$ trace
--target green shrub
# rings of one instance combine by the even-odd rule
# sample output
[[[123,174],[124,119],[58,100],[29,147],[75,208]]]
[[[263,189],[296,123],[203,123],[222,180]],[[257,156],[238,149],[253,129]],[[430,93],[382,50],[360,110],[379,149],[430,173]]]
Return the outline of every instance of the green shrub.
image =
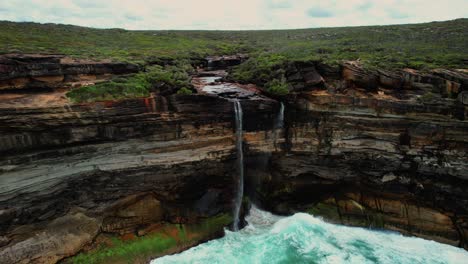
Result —
[[[192,90],[189,89],[185,87],[182,88],[177,91],[177,94],[182,95],[191,95],[193,93]]]
[[[150,92],[161,93],[159,92],[171,93],[184,88],[183,92],[191,91],[185,87],[190,87],[190,76],[188,72],[194,70],[191,66],[181,62],[173,66],[156,66],[148,67],[145,72],[141,72],[125,78],[119,77],[107,82],[99,83],[74,89],[66,94],[73,102],[87,102],[111,100],[115,100],[127,98],[148,97]]]
[[[283,96],[289,93],[288,85],[284,77],[280,79],[274,79],[266,84],[266,87],[267,91],[273,94]]]
[[[82,253],[72,258],[70,262],[74,264],[90,264],[107,262],[111,259],[124,260],[129,263],[133,263],[133,260],[136,259],[164,252],[171,248],[177,246],[177,241],[172,238],[159,235],[139,238],[137,240],[125,242],[117,239],[113,239],[113,246],[108,248],[103,248],[91,253]]]
[[[289,30],[236,31],[151,31],[147,30],[133,31],[118,29],[95,29],[68,25],[8,22],[0,20],[0,53],[57,53],[81,58],[104,59],[141,63],[163,59],[175,60],[204,58],[208,55],[226,55],[240,53],[248,53],[254,58],[258,54],[276,54],[292,60],[320,60],[328,64],[336,64],[343,60],[353,60],[358,59],[376,67],[395,68],[407,67],[412,61],[415,68],[466,68],[466,52],[468,45],[465,34],[468,23],[468,19],[464,18],[450,21],[400,25],[307,29]],[[246,71],[238,75],[239,79],[252,79],[252,75]],[[275,63],[275,58],[270,58],[270,62]]]
[[[125,82],[120,81],[118,82],[111,81],[107,82],[78,88],[72,90],[66,94],[73,102],[89,102],[94,101],[113,100],[125,98],[130,98],[148,96],[149,94],[148,83],[144,81],[139,78],[131,77]]]
[[[187,87],[191,86],[189,72],[194,71],[190,64],[180,62],[175,65],[171,65],[163,67],[161,66],[153,66],[148,69],[146,73],[146,80],[151,84],[153,91],[158,92],[164,92],[173,93],[170,91],[176,91],[183,87]]]
[[[281,66],[283,66],[288,60],[284,55],[264,53],[257,56],[251,58],[237,67],[234,67],[231,73],[231,78],[236,81],[245,83],[249,82],[250,83],[263,84],[275,78],[279,78],[284,72],[281,71]]]

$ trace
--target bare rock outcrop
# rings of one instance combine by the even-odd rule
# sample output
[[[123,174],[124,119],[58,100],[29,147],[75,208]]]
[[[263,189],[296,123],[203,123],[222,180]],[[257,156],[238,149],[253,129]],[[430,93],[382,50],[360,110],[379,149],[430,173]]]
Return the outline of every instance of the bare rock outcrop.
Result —
[[[226,69],[233,66],[241,64],[243,62],[248,59],[248,55],[246,54],[235,54],[237,55],[232,55],[212,56],[206,57],[205,60],[204,66],[209,70],[215,70]]]
[[[136,65],[125,63],[106,61],[99,61],[79,60],[60,55],[26,54],[7,54],[0,56],[0,90],[33,89],[48,89],[62,86],[66,83],[76,82],[86,80],[93,80],[105,77],[110,74],[123,74],[134,73],[139,70]]]
[[[23,226],[19,229],[13,231],[13,238],[9,245],[3,247],[0,253],[0,263],[55,263],[64,258],[72,256],[78,253],[86,244],[90,244],[99,231],[100,225],[99,220],[91,218],[80,212],[71,213],[53,220],[43,228],[39,226]],[[27,231],[31,233],[27,238],[15,238],[16,236],[21,237]]]
[[[294,62],[296,63],[291,63],[286,66],[285,71],[286,79],[292,89],[289,90],[292,92],[297,92],[311,89],[311,88],[323,85],[325,81],[323,77],[319,73],[316,68],[315,63],[299,62]]]

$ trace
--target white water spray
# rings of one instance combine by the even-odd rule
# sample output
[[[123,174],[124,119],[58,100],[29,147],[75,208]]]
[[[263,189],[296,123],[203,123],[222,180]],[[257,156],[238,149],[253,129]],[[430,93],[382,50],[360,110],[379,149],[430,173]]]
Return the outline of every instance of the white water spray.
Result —
[[[278,133],[284,128],[284,115],[285,107],[283,103],[281,101],[280,110],[276,119],[275,122],[273,130],[273,141],[275,150],[277,151],[278,149],[277,143]],[[280,131],[278,131],[279,129]]]
[[[208,61],[207,66],[207,70],[213,70],[213,63],[211,59],[209,60]]]
[[[240,102],[237,100],[234,105],[235,112],[236,126],[236,141],[237,157],[238,179],[238,189],[236,195],[235,205],[234,210],[234,223],[233,227],[234,231],[239,231],[239,216],[242,203],[244,184],[244,172],[243,149],[243,129],[242,125],[243,115],[242,108]]]
[[[280,109],[280,111],[276,120],[275,129],[282,129],[284,126],[284,113],[285,107],[283,103],[284,102],[281,102]]]
[[[276,216],[258,209],[253,206],[246,218],[248,225],[242,230],[238,232],[226,231],[225,237],[207,242],[180,254],[168,256],[155,260],[150,264],[206,263],[253,263],[264,264],[287,263],[346,263],[355,264],[370,263],[391,263],[412,264],[416,263],[439,264],[444,263],[465,264],[468,257],[468,252],[463,249],[417,238],[403,236],[399,234],[390,232],[373,231],[368,229],[336,225],[327,223],[322,220],[309,214],[299,213],[289,217]]]

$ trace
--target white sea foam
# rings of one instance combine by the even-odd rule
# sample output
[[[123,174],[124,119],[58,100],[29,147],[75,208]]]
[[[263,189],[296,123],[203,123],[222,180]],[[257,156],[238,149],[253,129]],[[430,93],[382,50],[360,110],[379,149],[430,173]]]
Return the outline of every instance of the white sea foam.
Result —
[[[225,237],[208,242],[176,255],[168,256],[154,260],[151,264],[170,263],[207,263],[211,264],[220,263],[325,263],[360,263],[437,264],[463,264],[468,263],[468,252],[462,249],[418,238],[403,236],[397,233],[376,231],[366,229],[341,226],[327,223],[316,217],[303,213],[299,213],[289,217],[282,217],[273,215],[253,207],[250,214],[246,219],[250,225],[238,232],[227,231]]]

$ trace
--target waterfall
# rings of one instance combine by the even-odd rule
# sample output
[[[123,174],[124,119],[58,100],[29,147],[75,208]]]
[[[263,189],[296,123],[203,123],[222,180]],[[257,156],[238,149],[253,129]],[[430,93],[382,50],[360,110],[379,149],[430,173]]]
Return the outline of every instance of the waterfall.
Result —
[[[243,117],[242,108],[240,102],[236,99],[234,106],[235,111],[236,127],[236,140],[237,158],[238,180],[238,189],[236,195],[235,201],[234,216],[234,223],[233,227],[234,231],[239,231],[239,216],[242,203],[244,187],[244,172],[243,149],[243,140],[242,121]]]
[[[284,113],[285,107],[282,101],[280,106],[280,110],[276,119],[275,122],[273,130],[273,141],[275,150],[277,150],[277,146],[278,130],[282,130],[284,126]]]
[[[213,63],[211,59],[209,61],[208,59],[207,68],[208,71],[213,70]]]
[[[284,126],[284,112],[285,108],[283,102],[281,102],[280,109],[280,111],[276,120],[275,129],[282,129]]]

